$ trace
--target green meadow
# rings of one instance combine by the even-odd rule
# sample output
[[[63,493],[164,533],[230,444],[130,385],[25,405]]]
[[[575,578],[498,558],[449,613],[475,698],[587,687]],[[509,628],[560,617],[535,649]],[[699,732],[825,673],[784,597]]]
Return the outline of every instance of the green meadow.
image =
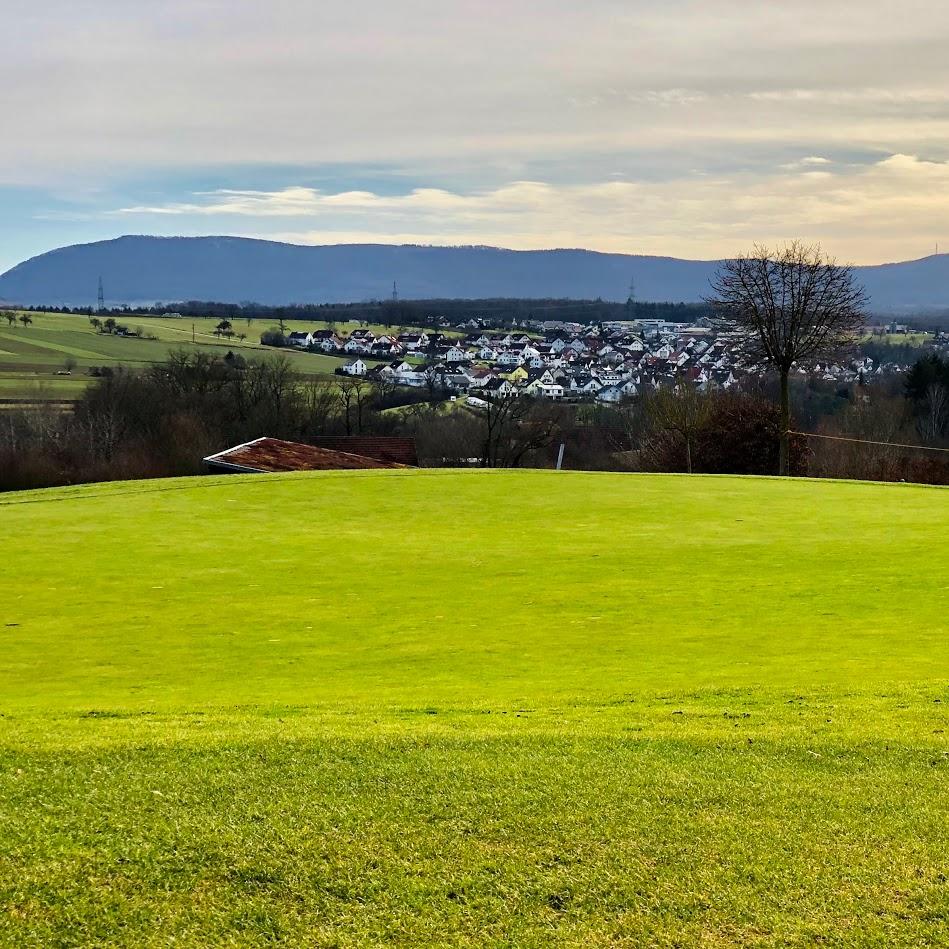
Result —
[[[0,509],[0,943],[8,945],[224,945],[677,946],[946,945],[949,934],[949,491],[912,485],[741,478],[530,472],[373,471],[119,483],[4,495]]]
[[[219,355],[233,351],[247,358],[265,358],[275,353],[274,349],[259,345],[260,334],[272,326],[270,320],[236,321],[233,327],[235,334],[245,334],[245,340],[220,338],[213,334],[217,319],[122,316],[117,321],[133,332],[141,330],[142,338],[97,333],[86,316],[69,314],[31,313],[33,324],[24,327],[21,323],[10,325],[6,319],[0,320],[0,399],[29,399],[38,401],[77,398],[94,379],[87,374],[90,367],[123,365],[135,370],[166,360],[171,350],[198,350]],[[305,376],[330,375],[346,361],[335,357],[284,349],[279,351],[291,360],[295,370]],[[326,327],[322,322],[286,321],[287,332]],[[56,375],[68,362],[74,366],[71,376]],[[357,328],[357,324],[339,324],[342,332]]]

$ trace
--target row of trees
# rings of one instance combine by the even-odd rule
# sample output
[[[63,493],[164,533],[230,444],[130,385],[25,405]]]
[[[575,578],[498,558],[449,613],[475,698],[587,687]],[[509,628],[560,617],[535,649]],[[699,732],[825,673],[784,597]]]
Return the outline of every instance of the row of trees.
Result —
[[[53,410],[7,411],[0,413],[0,490],[79,482],[201,473],[203,456],[264,434],[303,442],[324,433],[415,436],[422,464],[442,466],[552,466],[563,444],[567,468],[763,474],[776,471],[784,422],[780,408],[763,384],[757,392],[702,392],[684,381],[617,406],[567,405],[513,395],[487,402],[475,411],[420,390],[406,390],[347,377],[331,381],[300,377],[283,356],[248,363],[240,356],[182,352],[138,375],[121,368],[99,377],[69,414]],[[788,467],[792,474],[949,482],[949,465],[930,455],[875,442],[906,444],[920,439],[920,420],[913,397],[878,388],[857,390],[818,425],[818,432],[835,440],[789,438]]]
[[[943,359],[935,353],[916,362],[907,377],[905,385],[906,394],[912,405],[918,433],[923,439],[934,442],[949,437],[949,359]]]
[[[520,399],[500,404],[481,416],[462,411],[447,413],[437,405],[420,401],[425,395],[372,384],[356,377],[330,381],[299,376],[286,358],[278,356],[247,363],[238,355],[217,356],[199,352],[177,352],[164,363],[137,374],[121,368],[98,378],[69,414],[52,409],[10,410],[0,414],[0,490],[94,481],[201,473],[203,456],[265,434],[300,441],[324,434],[414,434],[424,455],[434,463],[463,464],[474,458],[491,465],[517,465],[548,444],[556,428],[556,408]]]
[[[29,313],[18,313],[13,310],[3,310],[3,316],[11,328],[19,321],[24,327],[24,328],[32,324],[33,320]]]
[[[475,318],[490,327],[504,328],[530,320],[575,322],[584,324],[638,318],[691,322],[711,314],[707,303],[673,303],[638,301],[632,304],[599,300],[489,298],[482,299],[380,300],[352,303],[269,305],[254,302],[230,303],[210,301],[187,301],[134,308],[123,306],[101,311],[89,307],[47,306],[30,308],[36,310],[105,316],[126,317],[137,314],[183,316],[190,318],[210,317],[231,322],[261,320],[276,323],[291,320],[318,320],[332,324],[355,321],[364,325],[381,324],[388,327],[409,326],[434,326],[442,321],[455,326]]]

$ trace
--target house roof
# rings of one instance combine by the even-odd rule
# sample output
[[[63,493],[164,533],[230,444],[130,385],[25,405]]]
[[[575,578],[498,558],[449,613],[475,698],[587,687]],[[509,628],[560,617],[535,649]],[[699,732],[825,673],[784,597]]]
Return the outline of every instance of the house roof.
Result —
[[[410,437],[359,436],[361,435],[345,436],[319,436],[311,438],[311,442],[314,446],[364,457],[382,462],[390,463],[394,466],[418,466],[418,458],[415,439]]]
[[[244,472],[270,472],[396,468],[405,466],[394,462],[380,460],[352,453],[267,437],[262,437],[206,457],[202,460],[213,470]]]

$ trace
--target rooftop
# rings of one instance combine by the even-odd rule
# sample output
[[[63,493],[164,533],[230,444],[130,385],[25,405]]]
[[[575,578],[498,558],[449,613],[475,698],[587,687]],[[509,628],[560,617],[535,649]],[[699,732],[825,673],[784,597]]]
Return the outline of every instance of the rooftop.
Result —
[[[220,471],[247,472],[271,472],[376,469],[398,468],[406,466],[392,461],[385,461],[357,454],[267,437],[263,437],[203,458],[209,469]]]

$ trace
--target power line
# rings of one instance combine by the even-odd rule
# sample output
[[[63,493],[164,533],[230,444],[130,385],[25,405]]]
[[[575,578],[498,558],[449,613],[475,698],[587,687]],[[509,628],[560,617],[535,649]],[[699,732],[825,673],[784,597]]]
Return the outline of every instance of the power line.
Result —
[[[882,446],[887,447],[911,449],[949,453],[949,448],[944,448],[869,440],[819,434],[815,433],[807,433],[789,430],[788,435],[797,435],[812,438],[816,438],[861,444]]]

